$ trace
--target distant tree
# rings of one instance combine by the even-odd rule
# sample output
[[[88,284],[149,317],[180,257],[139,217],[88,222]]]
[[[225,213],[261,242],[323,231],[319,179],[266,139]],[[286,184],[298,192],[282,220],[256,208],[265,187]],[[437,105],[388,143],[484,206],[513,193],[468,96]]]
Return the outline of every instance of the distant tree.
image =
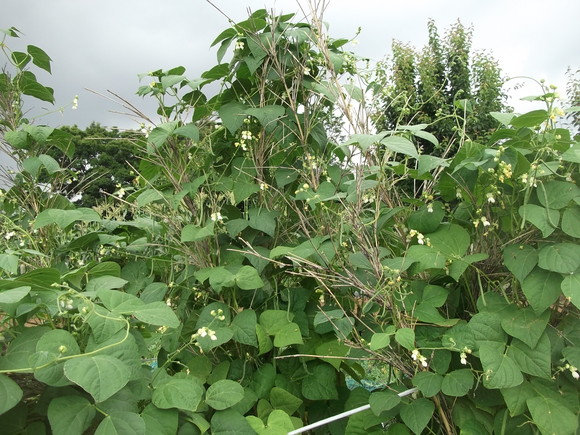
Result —
[[[375,116],[375,125],[380,130],[388,130],[400,125],[424,123],[431,124],[427,130],[434,134],[440,141],[440,147],[435,147],[428,142],[422,143],[425,153],[440,155],[454,151],[457,145],[456,127],[461,127],[463,123],[456,115],[466,119],[466,134],[473,139],[478,139],[487,135],[498,123],[488,113],[504,109],[506,97],[502,89],[504,82],[498,63],[492,56],[484,52],[471,53],[472,28],[467,28],[458,21],[448,29],[443,39],[440,38],[434,21],[430,20],[428,24],[429,41],[427,45],[420,51],[410,45],[397,41],[392,42],[392,57],[378,66],[375,90],[379,96],[378,112]]]
[[[573,70],[569,67],[566,72],[567,78],[567,83],[566,90],[568,102],[568,105],[572,107],[580,107],[580,69]],[[570,123],[575,129],[577,132],[580,128],[580,111],[573,111],[568,114],[567,119]]]
[[[90,207],[95,205],[109,194],[113,193],[118,189],[117,185],[127,185],[135,177],[129,164],[136,161],[137,148],[134,141],[138,133],[130,131],[122,132],[115,128],[109,129],[93,122],[84,131],[76,126],[60,128],[72,136],[75,149],[72,159],[67,159],[55,150],[53,157],[61,161],[61,166],[69,168],[77,174],[71,179],[66,192],[72,199],[78,192],[81,196],[77,202],[78,206]]]

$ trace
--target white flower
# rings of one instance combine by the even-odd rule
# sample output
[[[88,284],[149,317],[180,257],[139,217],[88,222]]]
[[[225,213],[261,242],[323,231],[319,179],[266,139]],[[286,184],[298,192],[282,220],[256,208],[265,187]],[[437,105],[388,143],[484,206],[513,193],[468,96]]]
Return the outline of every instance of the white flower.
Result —
[[[201,327],[203,328],[199,328],[197,332],[197,335],[201,337],[206,337],[207,335],[207,328],[205,327]]]
[[[494,199],[493,193],[489,192],[491,193],[487,193],[486,195],[488,203],[492,203],[492,204],[496,202],[495,197]]]
[[[15,232],[13,231],[11,231],[7,233],[4,236],[4,237],[6,240],[10,240],[11,238],[15,236]]]
[[[492,225],[490,223],[485,216],[482,216],[480,219],[480,220],[484,227]]]
[[[309,76],[311,72],[310,68],[308,67],[304,67],[303,72],[304,75]]]
[[[223,222],[223,217],[220,212],[214,212],[213,214],[212,212],[210,217],[212,221],[216,222]]]
[[[236,42],[235,49],[236,51],[243,50],[245,46],[244,42],[239,40]]]
[[[241,132],[241,136],[242,140],[252,140],[253,138],[252,132],[247,130],[245,130]]]
[[[74,99],[73,100],[72,106],[72,110],[76,110],[78,107],[78,95],[75,95]]]
[[[465,352],[461,352],[460,355],[460,360],[461,364],[466,365],[467,363],[467,356]]]
[[[431,203],[432,204],[428,204],[427,207],[427,212],[429,213],[433,213],[433,204]]]

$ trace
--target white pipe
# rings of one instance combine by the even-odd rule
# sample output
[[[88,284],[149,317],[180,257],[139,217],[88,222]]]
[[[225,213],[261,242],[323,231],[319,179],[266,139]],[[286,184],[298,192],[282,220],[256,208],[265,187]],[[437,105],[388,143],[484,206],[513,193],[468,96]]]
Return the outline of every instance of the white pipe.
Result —
[[[293,435],[303,433],[307,431],[327,424],[335,421],[366,410],[370,409],[370,404],[362,406],[325,419],[321,420],[317,422],[289,432],[288,435]],[[400,397],[405,397],[419,390],[416,387],[402,392],[397,395]]]

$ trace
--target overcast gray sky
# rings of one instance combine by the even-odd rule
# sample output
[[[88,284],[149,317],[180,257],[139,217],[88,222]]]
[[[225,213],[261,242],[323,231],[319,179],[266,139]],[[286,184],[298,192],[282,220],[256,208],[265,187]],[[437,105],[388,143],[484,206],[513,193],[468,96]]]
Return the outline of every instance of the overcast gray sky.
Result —
[[[83,127],[94,120],[106,126],[137,127],[129,118],[109,112],[120,108],[108,100],[87,92],[85,87],[104,93],[109,89],[148,111],[152,106],[134,94],[140,84],[136,74],[182,65],[186,67],[188,77],[195,78],[216,63],[215,50],[209,47],[216,35],[228,26],[227,20],[204,0],[1,0],[0,28],[16,27],[25,34],[19,40],[9,40],[15,49],[31,43],[43,49],[53,58],[53,75],[39,74],[39,81],[54,88],[58,106],[70,105],[75,95],[79,95],[79,110],[48,116],[36,122],[54,125],[78,125]],[[465,24],[474,26],[473,48],[490,50],[508,76],[527,75],[559,85],[561,93],[565,92],[565,72],[568,65],[575,69],[580,68],[580,25],[580,2],[573,0],[553,0],[549,2],[533,0],[330,0],[325,16],[331,37],[352,37],[358,27],[362,27],[358,45],[348,48],[363,56],[378,60],[389,54],[392,39],[397,39],[421,47],[428,41],[426,25],[429,18],[434,18],[441,33],[459,18]],[[229,17],[237,21],[247,16],[247,8],[254,10],[264,7],[287,13],[300,11],[296,0],[213,0]],[[528,86],[519,96],[537,93],[539,89]],[[37,109],[50,106],[35,103]]]

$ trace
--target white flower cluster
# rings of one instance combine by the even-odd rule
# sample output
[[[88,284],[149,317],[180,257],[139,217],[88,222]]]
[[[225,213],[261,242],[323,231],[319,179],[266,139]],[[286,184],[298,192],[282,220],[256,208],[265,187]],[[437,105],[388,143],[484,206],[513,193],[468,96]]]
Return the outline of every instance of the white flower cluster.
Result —
[[[423,367],[428,367],[427,359],[426,357],[422,355],[418,349],[414,349],[411,354],[411,358],[415,361],[419,362]]]
[[[199,337],[209,337],[212,341],[216,341],[217,339],[216,332],[212,330],[207,327],[202,327],[197,330],[197,333],[192,335],[192,339],[195,339]]]

